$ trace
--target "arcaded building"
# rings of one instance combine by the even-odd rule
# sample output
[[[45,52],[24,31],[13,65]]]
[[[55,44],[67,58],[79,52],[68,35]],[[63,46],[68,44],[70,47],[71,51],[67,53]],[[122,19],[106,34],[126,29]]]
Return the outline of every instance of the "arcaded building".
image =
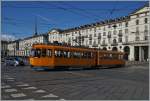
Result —
[[[64,30],[56,29],[51,30],[49,33],[49,42],[53,43],[55,41],[62,43],[67,43],[68,45],[77,46],[82,46],[92,48],[96,48],[105,50],[109,50],[126,52],[127,56],[126,59],[132,61],[148,61],[149,51],[149,9],[148,5],[144,5],[144,6],[136,10],[127,16],[122,17],[114,19],[110,19],[103,21],[98,22],[90,24],[84,25],[77,27]]]

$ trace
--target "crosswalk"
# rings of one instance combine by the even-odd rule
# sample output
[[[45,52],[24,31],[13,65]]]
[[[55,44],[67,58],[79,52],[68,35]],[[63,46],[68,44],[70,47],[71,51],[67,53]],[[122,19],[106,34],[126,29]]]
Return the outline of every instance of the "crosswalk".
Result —
[[[52,93],[49,93],[48,91],[41,89],[40,89],[37,87],[36,87],[24,82],[16,82],[15,79],[16,78],[10,77],[7,75],[5,75],[4,78],[6,80],[2,81],[1,85],[2,84],[1,86],[2,90],[1,89],[2,93],[2,99],[5,100],[19,100],[17,99],[22,100],[65,100],[56,95]]]

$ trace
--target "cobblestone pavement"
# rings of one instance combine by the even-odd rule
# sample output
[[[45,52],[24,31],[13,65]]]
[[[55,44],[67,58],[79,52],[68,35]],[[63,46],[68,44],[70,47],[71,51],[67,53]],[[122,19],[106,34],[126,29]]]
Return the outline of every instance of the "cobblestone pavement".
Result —
[[[85,70],[79,69],[67,70],[63,70],[41,71],[36,71],[29,69],[31,68],[27,66],[11,67],[13,66],[6,67],[2,65],[2,78],[1,82],[2,82],[1,86],[2,98],[4,100],[55,100],[112,100],[139,100],[148,100],[149,98],[149,71],[148,64],[145,64],[141,65],[136,65],[120,68],[99,69]]]

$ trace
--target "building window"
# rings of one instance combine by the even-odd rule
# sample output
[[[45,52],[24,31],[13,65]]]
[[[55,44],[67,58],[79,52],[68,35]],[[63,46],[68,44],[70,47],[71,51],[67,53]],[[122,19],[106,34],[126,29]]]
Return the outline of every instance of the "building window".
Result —
[[[106,32],[103,32],[103,36],[106,36]]]
[[[90,40],[89,42],[90,46],[92,44],[92,40]]]
[[[117,31],[115,30],[114,29],[113,34],[116,35]]]
[[[139,41],[139,36],[136,36],[135,39],[137,41]]]
[[[128,42],[128,36],[125,37],[125,42]]]
[[[125,29],[125,34],[129,33],[128,32],[128,29]]]
[[[144,20],[145,23],[148,23],[148,19],[146,17]]]
[[[119,23],[119,26],[122,26],[122,23]]]
[[[119,34],[122,34],[122,30],[119,30]]]
[[[117,41],[122,42],[122,38],[118,38],[120,39]]]
[[[94,29],[94,32],[96,32],[96,26]]]
[[[148,35],[144,36],[144,40],[148,40],[148,36],[146,36]]]
[[[108,38],[111,38],[111,31],[109,31],[108,34]]]
[[[99,39],[98,39],[98,43],[99,45],[101,40]]]
[[[101,33],[98,34],[98,39],[101,39]]]
[[[111,28],[111,25],[108,25],[108,28]]]
[[[125,25],[125,27],[128,27],[128,22],[126,22]]]
[[[117,43],[116,39],[114,39],[113,42],[115,45]]]
[[[89,40],[92,40],[92,35],[90,33]]]
[[[139,25],[139,20],[136,20],[136,25]]]
[[[105,31],[105,25],[103,28],[103,31]]]
[[[145,27],[144,32],[147,33],[148,33],[148,26],[146,24]]]
[[[103,39],[102,44],[105,45],[106,44],[105,39]]]

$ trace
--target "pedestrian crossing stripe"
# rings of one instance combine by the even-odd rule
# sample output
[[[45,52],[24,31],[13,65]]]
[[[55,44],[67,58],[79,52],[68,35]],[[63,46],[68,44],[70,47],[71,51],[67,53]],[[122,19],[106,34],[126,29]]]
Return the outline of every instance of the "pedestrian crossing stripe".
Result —
[[[47,94],[49,95],[41,96],[45,98],[46,97],[59,97],[53,94]]]

